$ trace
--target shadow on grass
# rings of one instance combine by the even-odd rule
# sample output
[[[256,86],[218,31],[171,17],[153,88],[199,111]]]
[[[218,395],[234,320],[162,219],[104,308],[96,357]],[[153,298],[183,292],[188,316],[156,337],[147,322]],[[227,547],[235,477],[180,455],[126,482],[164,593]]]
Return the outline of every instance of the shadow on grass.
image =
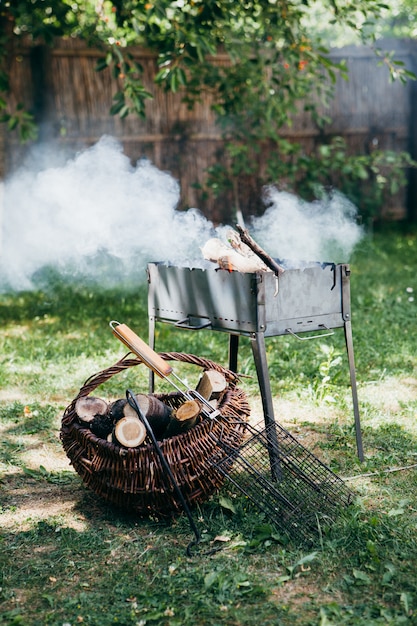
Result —
[[[56,441],[55,427],[57,412],[55,406],[36,403],[26,406],[19,402],[14,402],[0,407],[0,425],[2,436],[2,445],[0,449],[0,461],[6,465],[10,463],[18,466],[22,465],[22,458],[26,452],[44,447],[46,443],[52,443]]]

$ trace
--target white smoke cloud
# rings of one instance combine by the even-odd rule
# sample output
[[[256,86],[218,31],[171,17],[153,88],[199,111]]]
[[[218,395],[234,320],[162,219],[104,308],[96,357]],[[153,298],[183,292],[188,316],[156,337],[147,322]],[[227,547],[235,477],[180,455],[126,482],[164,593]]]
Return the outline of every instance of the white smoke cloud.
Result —
[[[265,192],[265,201],[268,207],[262,216],[252,221],[251,234],[272,256],[293,261],[313,261],[347,262],[354,248],[363,236],[363,228],[357,224],[357,208],[344,196],[336,191],[330,194],[325,200],[306,202],[287,192],[281,192],[271,186]]]
[[[181,212],[176,210],[179,199],[179,185],[171,175],[162,172],[146,160],[140,160],[134,167],[122,152],[121,145],[112,138],[104,137],[91,148],[84,151],[62,166],[49,168],[36,173],[27,169],[20,170],[5,184],[4,195],[3,243],[0,261],[0,282],[14,289],[31,288],[34,274],[47,265],[61,272],[79,272],[90,277],[105,272],[108,276],[97,276],[107,283],[116,282],[134,270],[143,272],[148,261],[167,261],[185,264],[189,259],[197,256],[201,242],[213,235],[213,225],[198,211]]]
[[[144,282],[147,263],[153,261],[169,262],[179,265],[203,267],[209,263],[202,259],[200,247],[212,236],[226,238],[227,226],[217,228],[196,209],[177,211],[180,194],[178,182],[170,175],[161,171],[144,158],[133,166],[117,141],[105,136],[98,143],[64,163],[35,171],[28,167],[20,169],[4,185],[3,204],[0,245],[0,286],[4,289],[32,289],[45,267],[51,267],[64,276],[78,276],[96,280],[105,285],[118,283],[134,275]],[[307,204],[290,195],[269,188],[266,197],[268,208],[263,216],[252,220],[249,228],[253,237],[272,257],[313,260],[347,261],[352,249],[361,237],[361,231],[355,222],[356,209],[342,196],[335,194],[324,204]],[[342,258],[333,258],[338,253]]]

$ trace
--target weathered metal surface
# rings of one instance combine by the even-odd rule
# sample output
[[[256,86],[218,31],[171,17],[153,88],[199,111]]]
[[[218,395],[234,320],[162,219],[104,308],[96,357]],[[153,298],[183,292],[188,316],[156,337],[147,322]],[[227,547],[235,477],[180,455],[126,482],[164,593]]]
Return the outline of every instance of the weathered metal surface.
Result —
[[[186,328],[206,327],[216,330],[246,334],[261,332],[267,337],[271,336],[341,327],[350,311],[349,298],[343,297],[342,272],[345,280],[348,266],[341,264],[315,264],[302,269],[288,269],[278,278],[271,272],[244,273],[222,270],[179,267],[150,262],[148,266],[148,314],[158,320],[174,323]]]

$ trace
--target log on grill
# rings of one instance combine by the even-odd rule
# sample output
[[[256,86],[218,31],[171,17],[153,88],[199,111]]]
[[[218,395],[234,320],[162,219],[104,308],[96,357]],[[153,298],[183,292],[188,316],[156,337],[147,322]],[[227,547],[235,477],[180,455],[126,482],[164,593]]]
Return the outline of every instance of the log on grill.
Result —
[[[220,268],[231,271],[250,272],[267,271],[267,267],[260,258],[253,254],[242,254],[241,250],[231,247],[215,237],[207,241],[201,249],[204,258],[213,262],[217,262]]]
[[[243,228],[239,225],[235,225],[239,233],[241,241],[247,245],[266,265],[268,267],[278,276],[284,272],[284,268],[280,265],[265,251],[257,244],[249,234],[248,230]]]
[[[251,273],[261,271],[265,271],[272,270],[278,277],[284,272],[284,268],[278,263],[264,250],[257,244],[249,234],[247,230],[238,225],[236,227],[238,231],[230,230],[227,235],[230,246],[216,238],[212,238],[207,241],[201,249],[204,258],[217,263],[221,269]]]

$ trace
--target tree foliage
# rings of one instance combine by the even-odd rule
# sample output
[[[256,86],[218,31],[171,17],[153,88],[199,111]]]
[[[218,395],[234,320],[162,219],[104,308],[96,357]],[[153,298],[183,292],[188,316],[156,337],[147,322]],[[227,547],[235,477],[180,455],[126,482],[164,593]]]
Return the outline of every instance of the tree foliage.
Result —
[[[381,38],[415,38],[417,34],[417,5],[415,0],[390,0],[386,7],[382,9],[377,19],[370,21],[365,20],[363,16],[358,23],[362,25],[361,29],[347,30],[342,26],[328,23],[326,19],[326,8],[322,2],[318,0],[310,14],[309,21],[310,25],[319,35],[322,40],[336,47],[352,44],[357,44],[364,40],[376,41]]]
[[[316,103],[330,97],[337,74],[347,75],[345,66],[331,61],[322,40],[309,27],[309,13],[318,2],[324,7],[328,22],[351,30],[372,40],[372,30],[368,26],[379,18],[386,6],[382,0],[221,0],[12,0],[3,4],[1,11],[1,34],[4,43],[10,37],[26,37],[52,44],[55,37],[70,36],[84,39],[87,43],[103,50],[103,56],[96,68],[100,71],[111,71],[119,85],[110,113],[124,117],[133,113],[144,117],[146,101],[152,97],[142,82],[142,69],[132,53],[132,46],[140,46],[155,52],[157,63],[156,83],[164,89],[174,92],[181,91],[191,108],[204,89],[213,92],[215,111],[227,137],[232,138],[228,158],[237,171],[244,163],[250,168],[249,159],[242,159],[244,150],[238,142],[244,140],[247,147],[265,141],[281,145],[280,129],[291,121],[291,117],[300,102],[316,116]],[[30,125],[21,110],[11,111],[7,109],[7,98],[3,97],[0,103],[2,118],[12,128],[19,127],[30,136]],[[411,73],[385,53],[382,58],[393,76],[405,80]],[[0,79],[0,89],[4,96],[9,88],[5,56]],[[220,64],[213,62],[213,56],[220,51],[227,55],[228,63]]]

